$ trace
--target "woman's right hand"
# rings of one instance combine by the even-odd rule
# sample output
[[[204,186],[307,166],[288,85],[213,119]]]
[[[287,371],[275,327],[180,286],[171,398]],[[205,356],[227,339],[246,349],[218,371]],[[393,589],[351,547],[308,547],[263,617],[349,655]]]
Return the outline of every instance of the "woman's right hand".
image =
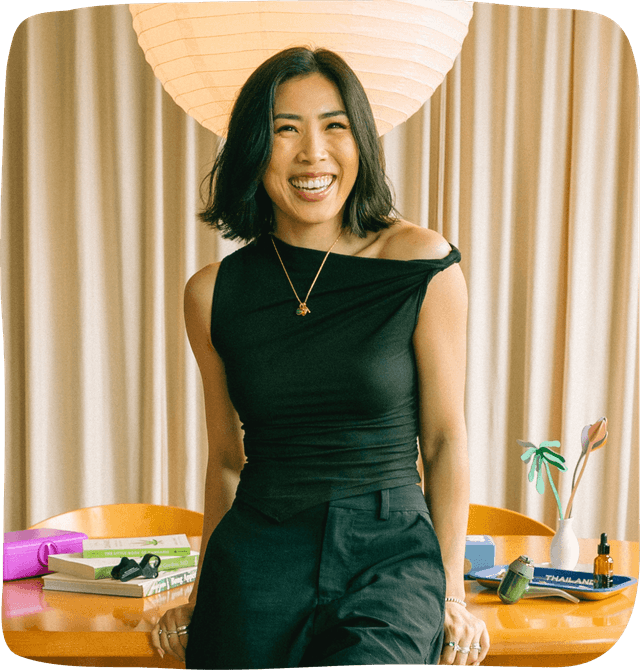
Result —
[[[152,644],[162,658],[167,653],[182,662],[185,662],[185,655],[188,639],[188,627],[190,623],[195,605],[195,602],[189,602],[188,604],[168,610],[160,619],[154,627],[151,633],[152,639]]]

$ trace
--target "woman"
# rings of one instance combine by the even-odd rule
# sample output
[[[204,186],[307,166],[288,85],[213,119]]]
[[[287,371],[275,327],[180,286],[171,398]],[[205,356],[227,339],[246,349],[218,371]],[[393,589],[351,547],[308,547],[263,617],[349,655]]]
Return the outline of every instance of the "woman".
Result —
[[[468,507],[468,466],[463,408],[465,360],[466,288],[458,263],[460,254],[437,233],[394,218],[391,197],[384,175],[372,113],[360,81],[341,58],[329,51],[292,48],[275,55],[256,70],[240,92],[231,117],[226,144],[211,172],[209,204],[202,217],[229,237],[247,241],[247,246],[192,276],[185,290],[185,317],[188,336],[203,379],[209,443],[202,562],[189,604],[166,612],[152,632],[153,646],[198,668],[256,668],[415,663],[478,664],[488,652],[489,640],[485,626],[464,608],[463,564]],[[416,465],[418,436],[425,472],[425,496],[421,493]]]

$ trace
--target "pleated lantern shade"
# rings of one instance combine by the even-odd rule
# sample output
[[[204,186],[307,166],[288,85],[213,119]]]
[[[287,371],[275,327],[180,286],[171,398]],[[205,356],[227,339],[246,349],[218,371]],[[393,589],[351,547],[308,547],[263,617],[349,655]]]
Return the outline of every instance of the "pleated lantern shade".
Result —
[[[269,2],[254,1],[136,4],[129,5],[139,43],[156,76],[176,103],[206,128],[221,136],[225,136],[229,116],[237,94],[251,73],[271,55],[290,46],[324,47],[340,54],[355,72],[365,88],[380,136],[403,122],[420,108],[442,82],[460,52],[473,12],[472,3],[465,0],[367,0],[299,1],[277,0]]]

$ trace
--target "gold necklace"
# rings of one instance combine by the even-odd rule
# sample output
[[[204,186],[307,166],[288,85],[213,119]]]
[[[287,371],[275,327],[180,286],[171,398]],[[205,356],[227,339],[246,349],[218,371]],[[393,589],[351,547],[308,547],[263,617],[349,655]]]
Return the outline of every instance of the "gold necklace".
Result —
[[[304,316],[310,312],[310,309],[308,308],[306,303],[324,265],[329,255],[341,237],[343,231],[341,231],[338,237],[326,253],[324,258],[307,293],[304,301],[301,300],[297,293],[279,253],[272,234],[271,235],[272,243],[287,278],[297,300],[299,304],[299,306],[296,311],[296,315]]]

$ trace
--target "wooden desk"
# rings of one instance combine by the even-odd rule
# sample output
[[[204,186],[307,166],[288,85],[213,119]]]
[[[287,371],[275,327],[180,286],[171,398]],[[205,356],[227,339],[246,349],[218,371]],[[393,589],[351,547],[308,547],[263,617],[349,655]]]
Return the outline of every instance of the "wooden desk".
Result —
[[[44,591],[38,578],[3,583],[3,630],[8,647],[17,655],[41,661],[99,667],[150,667],[179,668],[184,666],[167,658],[161,661],[150,645],[149,631],[165,610],[186,602],[191,589],[190,585],[144,599],[139,599]],[[514,605],[502,605],[495,591],[486,589],[474,582],[466,582],[468,608],[487,623],[492,645],[484,665],[511,666],[568,666],[580,664],[602,655],[615,644],[627,625],[635,599],[637,585],[603,601],[584,601],[574,604],[559,598],[522,600]],[[540,537],[496,536],[496,563],[504,565],[523,553],[539,563],[547,560],[551,538]],[[638,577],[638,543],[611,541],[611,550],[616,573]],[[591,563],[596,553],[597,540],[580,540],[581,550],[580,563]],[[199,540],[192,537],[192,546],[199,547]]]

